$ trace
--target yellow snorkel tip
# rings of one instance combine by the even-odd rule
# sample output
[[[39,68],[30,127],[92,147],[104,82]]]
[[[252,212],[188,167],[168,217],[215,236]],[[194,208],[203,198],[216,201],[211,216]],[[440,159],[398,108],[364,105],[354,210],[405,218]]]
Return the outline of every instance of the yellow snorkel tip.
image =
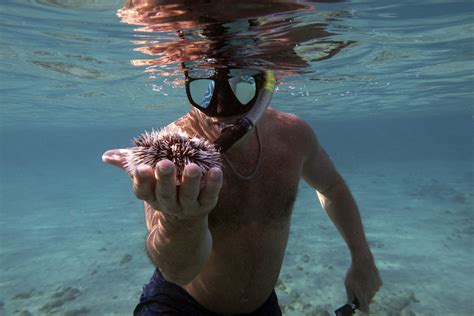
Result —
[[[263,89],[269,92],[273,92],[275,88],[276,82],[276,78],[273,73],[272,71],[265,71],[264,74],[264,85]]]

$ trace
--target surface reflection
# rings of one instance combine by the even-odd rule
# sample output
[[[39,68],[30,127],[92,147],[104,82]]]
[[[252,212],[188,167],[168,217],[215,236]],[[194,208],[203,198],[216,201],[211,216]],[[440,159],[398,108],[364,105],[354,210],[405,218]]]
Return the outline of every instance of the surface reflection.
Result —
[[[231,1],[227,0],[195,1],[169,1],[129,0],[117,13],[123,23],[137,26],[133,43],[138,46],[135,50],[150,56],[152,58],[132,60],[132,64],[146,67],[147,72],[159,72],[159,75],[174,75],[183,68],[194,68],[199,67],[214,68],[225,67],[280,70],[288,74],[305,69],[311,62],[330,58],[354,42],[334,39],[336,33],[329,31],[329,27],[352,15],[348,11],[326,7],[322,11],[319,6],[343,1],[299,1],[295,0],[279,1]]]

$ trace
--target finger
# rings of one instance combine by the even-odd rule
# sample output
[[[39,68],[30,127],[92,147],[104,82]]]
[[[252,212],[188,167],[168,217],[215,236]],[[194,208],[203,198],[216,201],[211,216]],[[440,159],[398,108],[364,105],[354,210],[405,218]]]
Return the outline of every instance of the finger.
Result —
[[[139,199],[152,203],[156,200],[155,193],[155,180],[153,170],[150,166],[146,165],[139,165],[133,175],[133,189],[136,196]]]
[[[354,297],[350,303],[354,305],[357,310],[360,306],[360,303],[358,299],[356,299],[358,298],[354,296]]]
[[[368,313],[369,311],[369,302],[367,296],[361,294],[357,294],[356,292],[356,296],[359,303],[359,310],[365,313]]]
[[[126,158],[129,152],[129,150],[125,149],[113,149],[105,152],[102,156],[102,161],[106,163],[110,164],[125,170],[125,166]]]
[[[356,298],[353,292],[352,291],[348,291],[347,294],[347,301],[350,305],[351,304],[354,302]]]
[[[201,177],[202,175],[202,170],[197,164],[191,163],[184,168],[182,182],[181,186],[179,190],[179,201],[182,206],[189,206],[197,203],[197,199],[199,194]]]
[[[209,208],[214,208],[217,204],[219,193],[221,189],[223,181],[223,176],[222,171],[218,168],[213,168],[208,171],[205,180],[205,185],[201,192],[199,196],[199,201],[201,206]]]
[[[176,170],[174,164],[169,160],[164,159],[157,163],[155,170],[155,176],[156,180],[155,191],[156,198],[161,202],[163,202],[169,206],[176,203]]]

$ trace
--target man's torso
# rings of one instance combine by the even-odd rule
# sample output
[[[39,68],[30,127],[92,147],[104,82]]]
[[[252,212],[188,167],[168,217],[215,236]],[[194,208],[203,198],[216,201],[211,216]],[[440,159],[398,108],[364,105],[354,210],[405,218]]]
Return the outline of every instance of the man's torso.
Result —
[[[258,125],[258,131],[261,141],[260,146],[255,130],[249,137],[243,151],[229,153],[223,165],[224,180],[217,205],[208,216],[209,227],[213,240],[212,253],[204,268],[193,281],[184,287],[200,304],[212,311],[224,313],[243,313],[250,312],[259,307],[268,297],[276,284],[282,263],[288,237],[292,207],[295,199],[303,165],[304,153],[302,142],[290,124],[285,124],[285,114],[270,110]],[[258,163],[258,168],[251,179],[243,179],[231,168],[228,161],[242,175],[250,175]],[[258,157],[259,147],[262,145],[260,163]]]

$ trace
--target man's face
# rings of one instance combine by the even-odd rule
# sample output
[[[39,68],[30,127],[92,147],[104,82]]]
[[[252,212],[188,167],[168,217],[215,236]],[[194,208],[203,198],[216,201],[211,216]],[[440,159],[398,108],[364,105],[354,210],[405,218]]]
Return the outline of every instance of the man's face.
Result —
[[[204,69],[186,71],[186,92],[191,105],[208,117],[217,118],[219,122],[231,122],[245,115],[255,105],[259,90],[262,89],[263,77],[263,73],[253,70],[231,69],[220,69],[202,70]]]
[[[193,116],[196,117],[200,125],[203,129],[206,134],[206,137],[211,140],[215,140],[220,135],[222,130],[230,124],[245,116],[245,113],[238,115],[227,117],[211,117],[207,116],[202,112],[196,108],[193,107],[192,112]]]

